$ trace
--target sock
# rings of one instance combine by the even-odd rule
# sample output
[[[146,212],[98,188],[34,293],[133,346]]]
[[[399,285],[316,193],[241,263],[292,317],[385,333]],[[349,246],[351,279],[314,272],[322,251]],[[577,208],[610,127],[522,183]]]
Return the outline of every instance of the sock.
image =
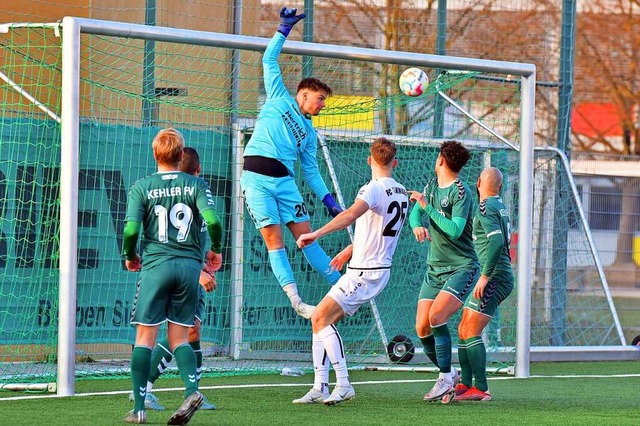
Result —
[[[174,349],[174,354],[181,377],[185,385],[185,399],[198,390],[197,374],[196,369],[196,356],[191,346],[184,342]]]
[[[344,352],[344,346],[340,335],[335,325],[331,324],[318,332],[318,336],[322,341],[324,347],[336,375],[336,386],[350,386],[346,360]]]
[[[488,388],[486,373],[486,350],[484,342],[480,336],[476,336],[465,340],[469,362],[475,379],[475,386],[481,391],[486,392]]]
[[[335,284],[339,279],[341,275],[338,271],[332,271],[330,264],[331,259],[316,241],[311,244],[303,248],[302,251],[306,259],[313,269],[320,273],[329,284]]]
[[[432,333],[427,336],[423,337],[419,337],[424,349],[426,355],[433,363],[438,368],[438,364],[436,355],[435,344],[435,339]]]
[[[312,351],[314,370],[314,384],[313,388],[322,392],[328,392],[329,373],[330,367],[330,362],[322,340],[316,332],[312,336]]]
[[[459,338],[458,345],[458,356],[461,367],[461,383],[468,387],[472,387],[472,380],[473,376],[472,371],[467,352],[467,346],[465,340]]]
[[[144,404],[146,393],[146,385],[150,369],[152,349],[146,346],[140,346],[136,345],[133,349],[130,363],[132,383],[134,396],[134,412],[142,411],[145,409]]]
[[[438,364],[441,373],[451,373],[451,360],[452,354],[450,333],[446,323],[434,326],[433,324],[431,327],[435,341],[435,347]]]
[[[202,372],[203,357],[201,348],[200,344],[200,340],[192,342],[188,342],[194,351],[196,358],[196,374],[197,374],[196,378],[198,382],[200,381]]]
[[[147,385],[147,392],[151,391],[154,383],[167,368],[173,357],[173,354],[170,350],[170,348],[167,337],[158,342],[153,350],[151,357],[151,364]]]
[[[280,285],[290,298],[293,306],[295,301],[292,297],[296,297],[299,299],[292,270],[284,248],[274,250],[269,250],[269,259],[272,270]],[[293,291],[290,295],[284,287],[291,284],[293,284],[294,293]]]
[[[298,294],[296,283],[290,283],[282,287],[286,294],[290,300],[291,304],[294,308],[296,308],[298,304],[302,302],[301,298]]]

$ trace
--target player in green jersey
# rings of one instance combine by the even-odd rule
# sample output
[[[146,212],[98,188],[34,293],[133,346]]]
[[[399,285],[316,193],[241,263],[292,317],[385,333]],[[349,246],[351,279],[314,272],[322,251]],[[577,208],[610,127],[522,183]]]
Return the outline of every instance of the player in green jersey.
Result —
[[[459,172],[470,158],[469,151],[460,143],[453,140],[442,143],[435,165],[436,177],[428,183],[423,192],[410,191],[410,200],[416,202],[416,206],[411,210],[409,221],[418,242],[431,241],[427,261],[427,269],[419,295],[416,317],[416,332],[424,347],[426,354],[439,369],[439,377],[433,388],[424,396],[424,400],[450,402],[455,394],[454,388],[459,376],[457,370],[451,367],[452,350],[450,332],[447,325],[449,318],[460,309],[477,280],[479,273],[479,266],[472,240],[472,197],[469,187],[458,178]],[[422,223],[423,216],[430,222],[426,228]]]
[[[136,326],[136,339],[131,358],[131,368],[134,396],[134,409],[125,417],[125,421],[131,423],[146,423],[145,398],[152,351],[157,338],[159,326],[167,321],[168,340],[186,388],[184,402],[170,418],[167,424],[186,424],[203,402],[203,396],[198,390],[195,353],[188,342],[189,329],[194,324],[199,285],[198,281],[202,267],[202,254],[200,234],[204,219],[211,241],[211,249],[206,253],[207,273],[214,273],[222,264],[221,247],[222,225],[214,208],[213,197],[205,180],[179,171],[179,164],[183,157],[184,139],[176,129],[164,129],[157,134],[152,143],[153,154],[157,164],[157,172],[136,182],[129,191],[123,246],[127,270],[134,272],[141,271],[133,306],[131,324]],[[143,229],[143,262],[135,249],[141,225]]]
[[[195,317],[194,327],[189,329],[189,343],[193,349],[196,356],[197,380],[199,381],[201,377],[203,356],[200,343],[202,318],[204,314],[205,302],[205,293],[213,291],[218,287],[215,275],[210,274],[206,269],[205,263],[199,277],[200,287]],[[159,403],[158,398],[151,392],[155,382],[168,367],[173,357],[167,337],[164,337],[158,341],[152,353],[151,368],[147,384],[147,390],[145,398],[145,408],[162,412],[165,408]],[[180,171],[196,176],[200,176],[201,170],[200,159],[196,149],[189,147],[184,147],[183,157],[180,163]],[[208,250],[207,241],[207,229],[203,226],[200,233],[200,244],[203,251],[203,259]],[[206,396],[203,395],[204,400],[199,410],[215,410],[217,407],[207,401]],[[129,399],[134,400],[133,392]]]
[[[461,366],[461,382],[456,387],[456,400],[490,401],[491,397],[487,384],[486,369],[486,350],[482,337],[482,332],[496,312],[499,305],[507,298],[514,288],[514,278],[509,251],[510,227],[508,212],[499,195],[504,177],[498,169],[490,167],[482,171],[477,183],[480,202],[473,219],[473,233],[475,249],[480,260],[481,274],[471,296],[465,302],[458,330],[459,334],[458,353]],[[474,378],[475,385],[471,385]]]

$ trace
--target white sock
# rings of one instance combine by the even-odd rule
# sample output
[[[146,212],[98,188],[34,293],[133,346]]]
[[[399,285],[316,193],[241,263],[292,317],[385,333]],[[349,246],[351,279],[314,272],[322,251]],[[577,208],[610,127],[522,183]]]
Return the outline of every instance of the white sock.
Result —
[[[313,388],[322,392],[327,392],[329,379],[330,362],[321,339],[318,334],[314,333],[312,336],[312,351],[314,370],[314,384]]]
[[[291,283],[282,287],[286,294],[290,300],[291,304],[294,308],[298,306],[302,301],[301,297],[298,294],[296,283]]]
[[[146,388],[147,393],[150,393],[152,390],[154,385],[153,383],[148,381],[147,384],[147,390]]]
[[[440,372],[439,375],[439,379],[445,379],[443,380],[447,383],[453,383],[453,381],[451,373],[446,373]]]
[[[340,335],[335,325],[329,325],[318,332],[318,335],[322,341],[323,345],[335,372],[336,376],[336,386],[350,386],[346,360],[344,352],[344,346]]]

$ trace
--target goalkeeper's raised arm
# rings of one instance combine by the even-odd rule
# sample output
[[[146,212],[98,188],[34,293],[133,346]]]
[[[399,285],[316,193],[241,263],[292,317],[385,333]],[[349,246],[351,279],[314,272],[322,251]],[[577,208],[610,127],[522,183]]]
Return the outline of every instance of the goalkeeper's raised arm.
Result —
[[[294,274],[285,251],[282,227],[284,223],[296,240],[302,234],[311,232],[309,213],[294,178],[295,164],[300,160],[305,179],[318,198],[322,200],[331,216],[337,215],[341,209],[334,200],[320,174],[316,156],[318,140],[311,118],[320,113],[332,91],[328,85],[316,78],[306,78],[299,82],[295,95],[289,93],[284,83],[278,59],[285,41],[294,26],[305,17],[304,13],[298,14],[296,9],[284,7],[280,11],[280,23],[265,51],[262,59],[266,100],[259,114],[251,137],[245,148],[243,171],[240,181],[248,211],[267,246],[271,267],[279,283],[289,298],[293,307],[300,316],[309,317],[310,307],[303,303],[298,293]],[[309,264],[331,284],[335,283],[341,275],[330,269],[330,259],[316,242],[301,249]]]

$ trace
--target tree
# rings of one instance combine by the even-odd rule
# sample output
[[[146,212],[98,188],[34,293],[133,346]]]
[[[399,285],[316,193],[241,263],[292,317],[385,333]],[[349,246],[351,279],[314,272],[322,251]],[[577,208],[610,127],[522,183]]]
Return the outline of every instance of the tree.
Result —
[[[592,0],[586,4],[587,11],[579,15],[576,43],[576,102],[586,101],[612,103],[617,111],[622,129],[622,137],[618,140],[602,134],[587,136],[574,133],[575,146],[579,151],[602,152],[630,156],[637,161],[640,157],[640,123],[636,116],[637,106],[640,99],[640,0]],[[622,200],[615,266],[626,265],[633,263],[633,236],[638,231],[640,211],[640,179],[631,177],[616,180],[622,195]]]

